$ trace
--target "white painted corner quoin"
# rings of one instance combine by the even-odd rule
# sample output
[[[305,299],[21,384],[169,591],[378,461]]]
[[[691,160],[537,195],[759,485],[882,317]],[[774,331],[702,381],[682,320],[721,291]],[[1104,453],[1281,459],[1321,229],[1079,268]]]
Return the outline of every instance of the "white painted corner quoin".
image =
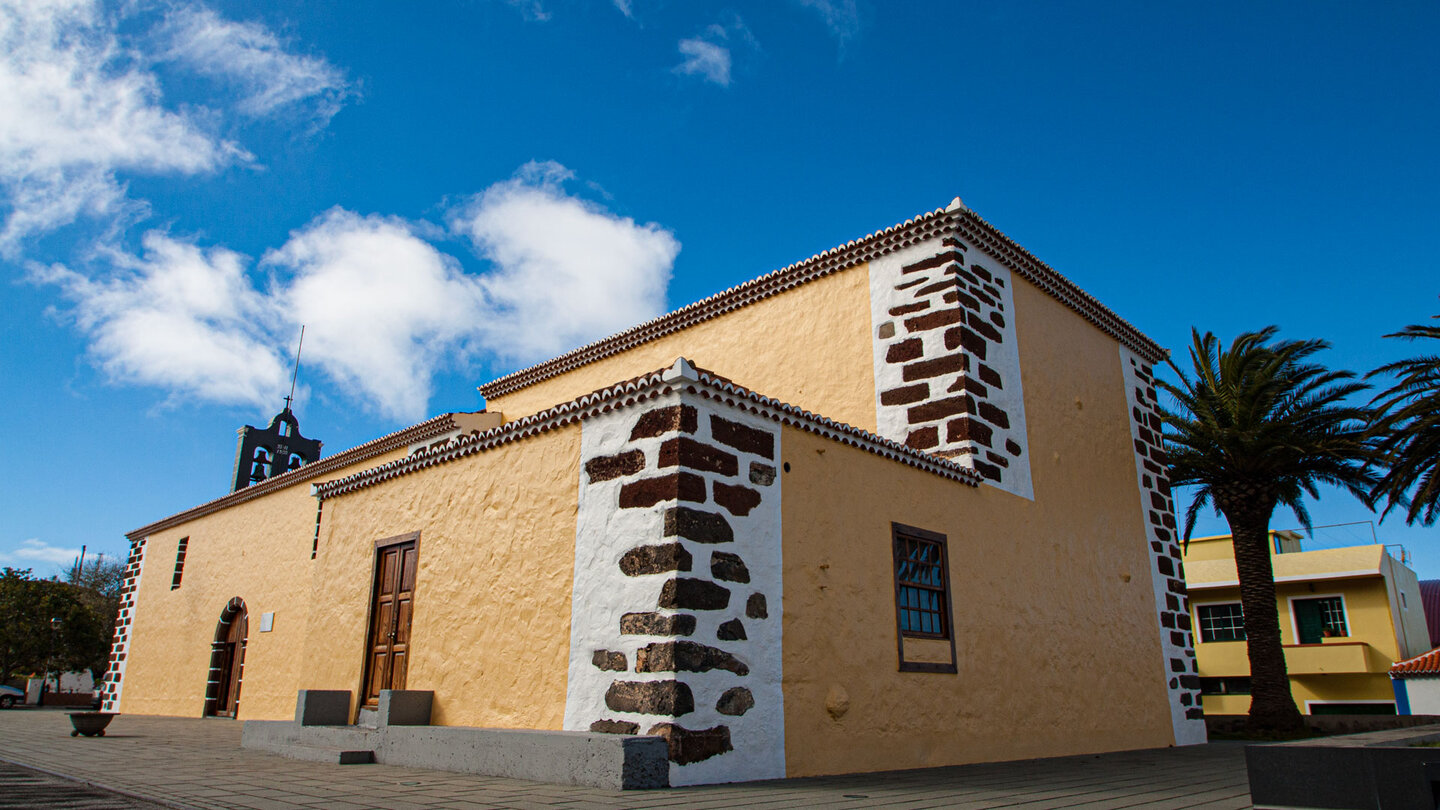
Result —
[[[1119,354],[1126,394],[1139,493],[1156,608],[1156,616],[1165,667],[1164,676],[1176,744],[1183,745],[1204,743],[1206,738],[1190,614],[1167,470],[1164,465],[1159,408],[1150,364],[1122,345]]]
[[[683,358],[662,376],[674,389],[665,394],[583,419],[569,672],[564,728],[615,733],[661,733],[670,745],[670,784],[683,785],[785,777],[783,697],[781,687],[781,471],[779,426],[775,422],[679,387],[701,379]]]

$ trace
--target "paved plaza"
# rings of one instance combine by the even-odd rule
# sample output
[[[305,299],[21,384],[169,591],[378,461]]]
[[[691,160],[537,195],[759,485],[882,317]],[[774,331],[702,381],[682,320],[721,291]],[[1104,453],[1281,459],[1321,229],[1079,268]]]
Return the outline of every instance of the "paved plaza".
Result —
[[[974,808],[1154,808],[1158,810],[1230,810],[1250,807],[1242,744],[1223,742],[1200,746],[859,775],[646,791],[618,792],[371,764],[341,766],[298,761],[240,748],[241,724],[226,720],[118,716],[103,738],[70,738],[68,718],[60,711],[18,709],[0,712],[0,760],[168,807],[335,810],[449,808],[786,808],[797,807]],[[143,807],[144,803],[86,793],[40,806],[71,807]],[[21,783],[43,790],[42,776],[0,765],[0,791]]]

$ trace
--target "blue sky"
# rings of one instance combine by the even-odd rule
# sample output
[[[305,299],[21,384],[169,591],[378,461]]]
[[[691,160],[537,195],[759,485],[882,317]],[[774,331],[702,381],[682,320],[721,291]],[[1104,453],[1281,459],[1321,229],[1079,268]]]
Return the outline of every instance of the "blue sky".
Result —
[[[1275,322],[1284,336],[1326,338],[1329,364],[1364,371],[1408,353],[1381,335],[1440,313],[1434,244],[1439,218],[1440,4],[1414,3],[950,3],[778,0],[718,4],[669,0],[479,0],[410,4],[352,1],[297,4],[0,0],[0,377],[5,464],[0,474],[0,563],[51,572],[80,548],[123,555],[123,532],[226,492],[238,426],[264,422],[282,403],[299,323],[308,325],[298,410],[302,429],[335,452],[439,412],[481,408],[476,384],[961,197],[967,204],[1158,341],[1183,355],[1192,325],[1229,336]],[[1382,541],[1405,543],[1422,577],[1440,577],[1439,529],[1408,528],[1392,517],[1377,529]],[[1373,519],[1349,496],[1330,494],[1311,507],[1317,525]],[[1370,536],[1368,526],[1321,532],[1331,542]],[[1206,517],[1199,532],[1224,532],[1224,522]]]

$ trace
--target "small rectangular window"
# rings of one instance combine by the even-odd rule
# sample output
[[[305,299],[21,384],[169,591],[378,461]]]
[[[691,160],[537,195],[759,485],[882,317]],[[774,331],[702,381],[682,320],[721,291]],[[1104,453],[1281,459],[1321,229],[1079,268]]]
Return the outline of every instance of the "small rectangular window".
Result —
[[[1200,677],[1200,689],[1202,695],[1251,695],[1250,678],[1242,676],[1233,676],[1231,677]]]
[[[911,636],[943,639],[950,637],[946,605],[945,560],[943,543],[897,532],[894,539],[897,598],[901,632]]]
[[[171,588],[172,590],[180,588],[184,564],[188,543],[188,537],[182,537],[178,542]]]
[[[900,672],[957,673],[949,584],[950,570],[945,535],[892,522],[892,545],[894,572],[897,642]]]
[[[1292,599],[1291,603],[1299,643],[1306,644],[1322,643],[1322,638],[1344,637],[1349,636],[1342,597],[1338,596],[1302,599]]]
[[[1200,605],[1197,608],[1202,642],[1241,641],[1246,639],[1241,605],[1236,602],[1226,604]]]

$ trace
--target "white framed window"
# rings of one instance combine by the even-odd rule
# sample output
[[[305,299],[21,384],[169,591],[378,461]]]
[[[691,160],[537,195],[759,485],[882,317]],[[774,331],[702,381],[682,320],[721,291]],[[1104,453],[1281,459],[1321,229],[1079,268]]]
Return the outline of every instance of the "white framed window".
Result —
[[[1244,641],[1246,637],[1244,628],[1243,611],[1240,602],[1196,604],[1197,623],[1200,629],[1202,642]]]
[[[1320,644],[1326,638],[1341,638],[1350,636],[1348,617],[1344,596],[1340,594],[1323,594],[1311,596],[1290,598],[1289,603],[1294,643],[1303,644]]]

